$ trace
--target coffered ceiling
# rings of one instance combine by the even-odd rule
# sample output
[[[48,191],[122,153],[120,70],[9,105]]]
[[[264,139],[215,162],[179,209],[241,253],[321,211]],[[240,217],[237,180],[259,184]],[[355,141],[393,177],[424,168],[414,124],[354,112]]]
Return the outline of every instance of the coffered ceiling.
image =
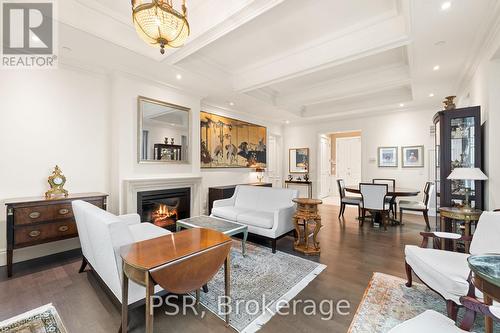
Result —
[[[66,0],[59,2],[60,59],[62,63],[85,65],[105,71],[116,70],[129,72],[190,91],[201,96],[206,104],[248,113],[279,122],[312,121],[329,118],[352,117],[379,112],[396,112],[402,109],[439,108],[443,97],[457,92],[474,67],[474,62],[485,43],[498,28],[500,13],[500,2],[495,0],[452,0],[448,9],[441,9],[444,0],[229,0],[187,0],[191,35],[184,47],[160,54],[159,50],[146,45],[137,35],[131,22],[131,8],[129,0]]]

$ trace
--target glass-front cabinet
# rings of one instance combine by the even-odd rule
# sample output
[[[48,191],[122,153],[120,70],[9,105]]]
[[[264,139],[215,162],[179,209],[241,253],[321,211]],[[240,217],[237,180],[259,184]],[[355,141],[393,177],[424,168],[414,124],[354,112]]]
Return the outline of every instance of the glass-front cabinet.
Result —
[[[444,207],[459,206],[463,204],[466,189],[470,191],[471,206],[479,209],[483,209],[483,190],[481,181],[461,180],[448,180],[447,178],[454,168],[482,168],[482,142],[481,131],[480,106],[441,111],[434,116],[435,132],[435,147],[436,157],[435,162],[436,204],[437,209]]]

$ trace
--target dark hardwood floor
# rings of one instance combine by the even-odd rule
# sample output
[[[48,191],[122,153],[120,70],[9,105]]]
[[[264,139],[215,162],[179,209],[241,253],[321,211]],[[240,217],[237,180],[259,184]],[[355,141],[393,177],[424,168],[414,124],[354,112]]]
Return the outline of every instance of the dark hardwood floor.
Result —
[[[339,221],[337,217],[339,206],[323,205],[321,209],[324,226],[319,235],[322,251],[321,256],[311,258],[327,265],[326,269],[301,292],[297,295],[296,299],[310,299],[320,301],[324,299],[347,300],[351,303],[350,316],[334,316],[332,320],[321,320],[321,315],[307,316],[302,314],[283,316],[276,315],[264,326],[261,332],[346,332],[373,272],[382,272],[402,277],[405,277],[403,248],[405,244],[420,244],[419,232],[424,230],[424,222],[421,216],[405,214],[405,225],[392,227],[386,232],[367,223],[360,229],[356,220],[357,208],[346,208],[345,220]],[[14,277],[7,280],[5,267],[0,268],[0,321],[48,303],[53,303],[58,310],[70,333],[81,332],[117,332],[120,322],[120,311],[105,294],[93,275],[88,272],[77,274],[80,264],[78,251],[68,253],[14,265]],[[192,314],[174,317],[164,315],[159,309],[155,316],[155,332],[235,332],[224,326],[224,322],[209,312],[203,319]],[[131,311],[131,332],[143,332],[143,306]],[[293,253],[293,237],[285,237],[278,242],[278,250]]]

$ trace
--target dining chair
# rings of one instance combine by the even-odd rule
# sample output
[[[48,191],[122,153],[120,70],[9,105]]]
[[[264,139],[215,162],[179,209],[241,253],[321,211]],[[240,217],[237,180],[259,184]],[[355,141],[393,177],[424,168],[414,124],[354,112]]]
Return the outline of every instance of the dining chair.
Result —
[[[388,186],[388,190],[390,191],[394,191],[396,187],[396,181],[395,179],[383,178],[375,178],[371,180],[373,184],[387,184]],[[390,210],[391,210],[393,214],[395,219],[397,219],[397,206],[396,197],[395,197],[390,196],[386,198],[386,202],[390,204]]]
[[[350,205],[357,206],[358,208],[358,217],[362,216],[360,211],[362,202],[361,197],[346,196],[345,192],[345,183],[343,179],[338,179],[337,181],[340,198],[340,204],[341,204],[338,218],[345,216],[344,215],[346,205]]]
[[[426,225],[426,232],[431,230],[429,222],[428,213],[429,208],[430,204],[430,199],[432,196],[434,189],[434,183],[430,182],[426,182],[424,189],[424,196],[422,202],[416,201],[412,201],[400,200],[399,204],[400,224],[403,224],[403,210],[411,211],[422,212],[423,214]]]
[[[380,214],[384,228],[384,230],[387,230],[387,226],[389,219],[389,214],[390,204],[386,202],[386,198],[388,191],[388,184],[359,183],[360,191],[362,198],[362,205],[361,209],[362,213],[362,218],[360,224],[362,225],[364,221],[365,216],[365,212],[368,211],[375,217],[375,214]]]

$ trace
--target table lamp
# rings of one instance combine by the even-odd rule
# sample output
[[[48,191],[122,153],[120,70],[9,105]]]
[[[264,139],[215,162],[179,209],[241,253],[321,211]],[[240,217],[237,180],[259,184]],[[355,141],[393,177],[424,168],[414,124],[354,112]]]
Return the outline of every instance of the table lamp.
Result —
[[[261,167],[256,167],[255,170],[256,173],[257,171],[257,178],[259,182],[259,183],[263,183],[262,182],[264,178],[264,175],[265,169]]]
[[[453,180],[486,180],[489,178],[478,168],[455,168],[446,179]],[[464,209],[470,211],[471,209],[469,198],[470,194],[470,188],[465,187],[465,192]]]

